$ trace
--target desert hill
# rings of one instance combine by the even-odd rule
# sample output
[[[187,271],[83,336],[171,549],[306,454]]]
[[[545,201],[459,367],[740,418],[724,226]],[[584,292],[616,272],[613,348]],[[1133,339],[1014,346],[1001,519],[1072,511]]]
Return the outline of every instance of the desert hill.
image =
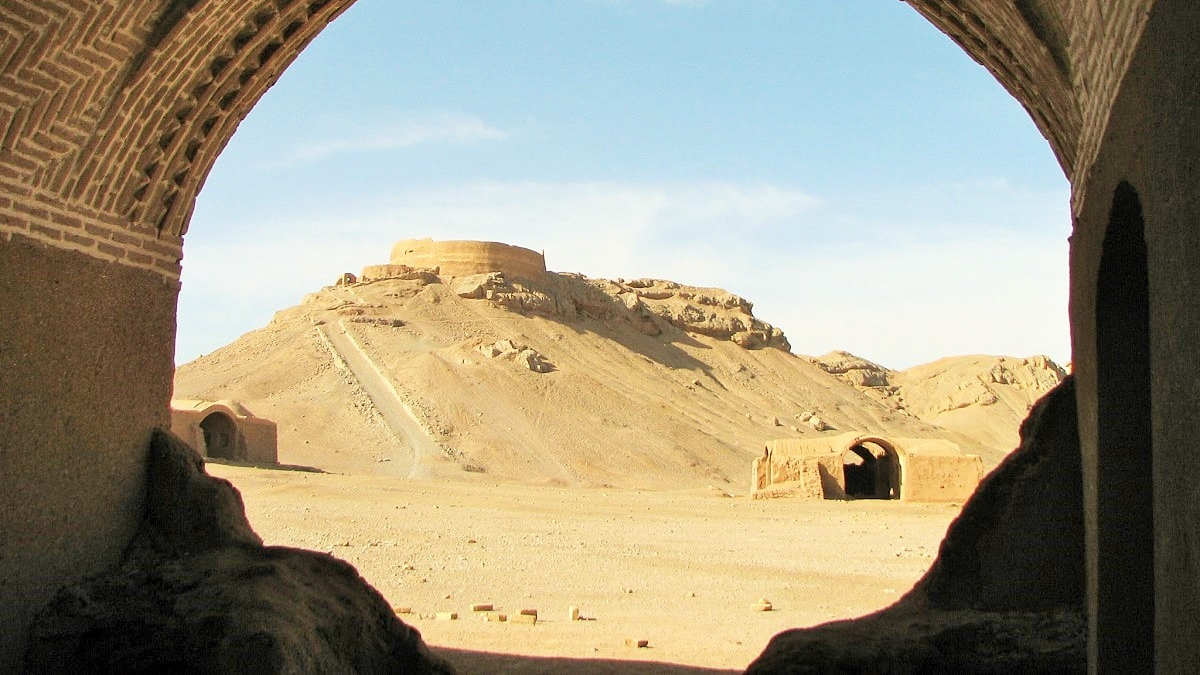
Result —
[[[177,369],[176,398],[232,399],[279,424],[279,461],[339,472],[464,479],[479,477],[542,484],[747,491],[751,461],[770,439],[863,431],[900,436],[948,438],[993,466],[1017,444],[1017,427],[1031,404],[1062,377],[1062,370],[1044,357],[1025,359],[983,356],[951,358],[905,371],[893,371],[840,351],[816,359],[792,354],[784,333],[753,316],[751,302],[725,291],[650,279],[609,281],[549,272],[516,279],[502,272],[449,276],[444,269],[388,265],[385,277],[328,287],[307,296],[301,305],[278,312],[270,324]]]
[[[989,458],[1001,457],[1019,443],[1018,430],[1034,402],[1065,378],[1066,371],[1044,355],[1021,358],[1002,356],[972,355],[948,357],[902,371],[894,371],[846,352],[835,351],[816,359],[816,363],[826,371],[851,384],[884,405],[955,433],[988,448],[980,453],[986,464],[996,463]],[[997,457],[993,451],[1004,453]]]

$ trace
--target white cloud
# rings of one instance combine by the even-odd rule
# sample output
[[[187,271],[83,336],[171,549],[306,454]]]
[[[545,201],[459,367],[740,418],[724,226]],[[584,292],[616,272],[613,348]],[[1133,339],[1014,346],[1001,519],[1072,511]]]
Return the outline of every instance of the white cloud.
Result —
[[[761,318],[784,328],[797,352],[818,355],[833,349],[844,349],[894,368],[903,368],[951,355],[982,353],[1021,356],[1045,353],[1060,362],[1069,361],[1067,243],[1059,237],[997,236],[972,240],[960,239],[910,244],[890,249],[856,250],[834,255],[795,256],[790,260],[764,260],[760,271],[738,290],[757,301],[755,311]]]
[[[549,264],[556,269],[610,274],[632,262],[646,263],[669,258],[672,250],[705,235],[733,228],[746,233],[802,215],[820,205],[816,199],[800,191],[767,184],[748,185],[718,182],[642,184],[602,181],[563,183],[503,183],[491,182],[399,192],[381,214],[396,230],[419,235],[424,232],[439,232],[446,238],[503,238],[511,243],[537,248],[547,247]]]
[[[509,133],[489,125],[477,117],[459,113],[441,113],[425,118],[410,118],[384,124],[372,132],[345,136],[336,135],[328,140],[312,142],[302,145],[278,164],[284,166],[317,160],[330,155],[344,153],[374,153],[407,149],[421,144],[438,142],[460,144],[482,141],[497,141],[509,138]]]

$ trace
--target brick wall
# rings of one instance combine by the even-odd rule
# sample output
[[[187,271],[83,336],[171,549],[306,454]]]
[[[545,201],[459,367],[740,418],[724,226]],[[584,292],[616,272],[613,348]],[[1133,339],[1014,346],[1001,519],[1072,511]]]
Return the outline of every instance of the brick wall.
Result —
[[[81,252],[94,258],[135,268],[155,271],[172,283],[178,283],[182,253],[182,237],[168,235],[160,236],[155,230],[96,212],[78,208],[67,208],[53,201],[29,197],[13,199],[9,186],[0,183],[0,238],[7,241],[17,237],[27,238],[62,249]]]
[[[1095,161],[1109,122],[1109,115],[1135,49],[1146,26],[1148,17],[1156,0],[1071,0],[1067,21],[1071,38],[1069,51],[1077,73],[1073,84],[1080,103],[1081,122],[1074,176],[1085,177]],[[1086,180],[1076,180],[1073,185],[1072,202],[1077,214],[1086,193]]]
[[[354,0],[262,0],[256,3],[225,0],[161,0],[144,2],[40,0],[6,0],[0,16],[0,238],[22,237],[131,267],[155,271],[171,282],[178,282],[183,236],[198,192],[211,167],[243,117],[308,42]]]

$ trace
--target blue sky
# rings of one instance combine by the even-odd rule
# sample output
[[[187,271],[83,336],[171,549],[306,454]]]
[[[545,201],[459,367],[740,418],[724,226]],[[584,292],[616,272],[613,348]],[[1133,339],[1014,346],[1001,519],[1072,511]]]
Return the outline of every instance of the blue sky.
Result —
[[[1049,148],[1023,109],[990,75],[904,3],[891,0],[360,0],[312,43],[241,125],[207,180],[186,238],[176,360],[182,362],[221,347],[345,272],[386,261],[392,241],[408,238],[496,240],[544,251],[550,269],[610,278],[656,277],[727,289],[753,300],[756,316],[785,330],[796,353],[817,355],[838,347],[897,369],[963,353],[1046,354],[1068,361],[1067,296],[1068,185]]]

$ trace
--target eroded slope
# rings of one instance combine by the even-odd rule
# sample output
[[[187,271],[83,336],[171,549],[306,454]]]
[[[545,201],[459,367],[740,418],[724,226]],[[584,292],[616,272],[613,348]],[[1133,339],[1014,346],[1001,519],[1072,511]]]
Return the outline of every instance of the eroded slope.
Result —
[[[608,281],[552,272],[536,282],[489,274],[443,280],[428,271],[414,270],[395,278],[323,289],[225,348],[178,368],[175,396],[234,399],[280,425],[280,461],[348,472],[469,478],[479,475],[531,483],[614,486],[653,489],[713,488],[744,492],[750,464],[767,440],[860,430],[893,435],[949,437],[993,464],[1016,442],[936,427],[923,399],[925,385],[908,385],[890,392],[837,377],[812,359],[791,354],[783,333],[753,316],[750,302],[719,289],[696,288],[661,280]],[[393,431],[366,390],[340,351],[360,350],[426,435],[431,454]],[[907,381],[908,375],[889,372],[885,382]]]

